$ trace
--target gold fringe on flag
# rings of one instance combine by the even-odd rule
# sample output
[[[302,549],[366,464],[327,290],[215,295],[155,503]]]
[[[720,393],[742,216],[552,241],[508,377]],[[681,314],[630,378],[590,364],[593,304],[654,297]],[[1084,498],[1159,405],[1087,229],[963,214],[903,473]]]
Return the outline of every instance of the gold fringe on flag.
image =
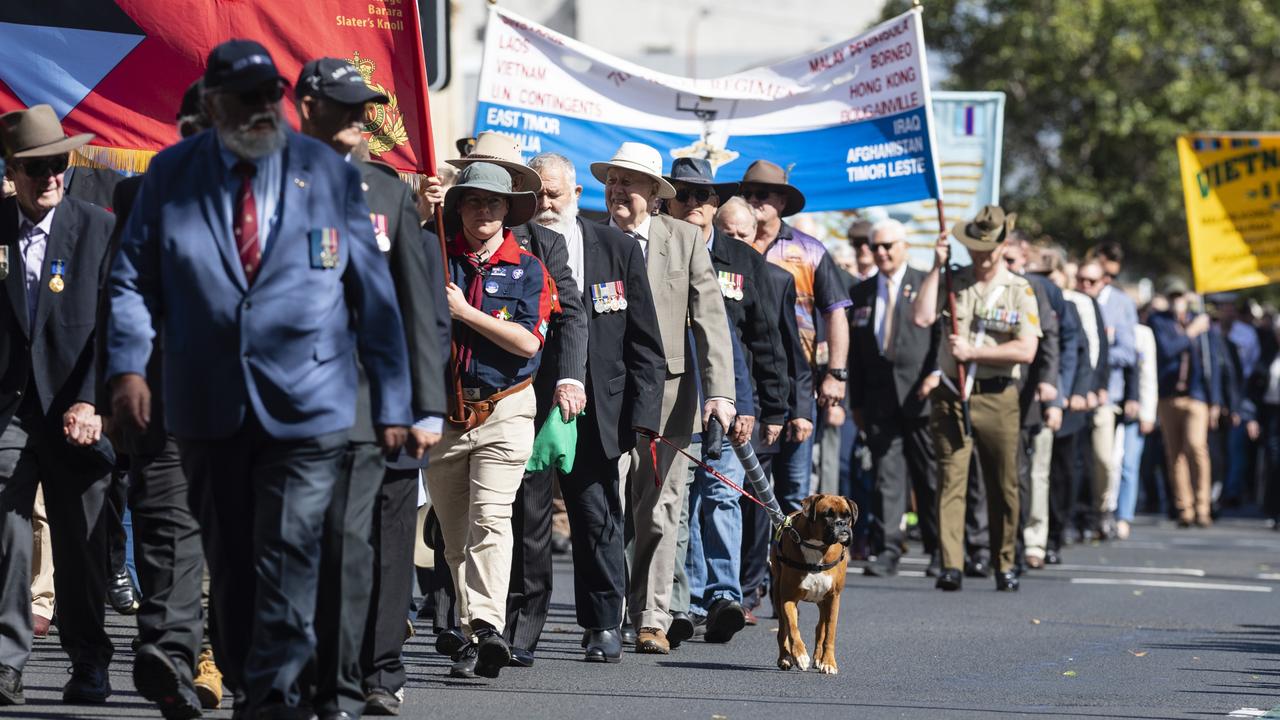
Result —
[[[70,166],[104,169],[110,169],[128,175],[136,175],[145,172],[156,151],[102,147],[89,145],[82,147],[71,153]]]

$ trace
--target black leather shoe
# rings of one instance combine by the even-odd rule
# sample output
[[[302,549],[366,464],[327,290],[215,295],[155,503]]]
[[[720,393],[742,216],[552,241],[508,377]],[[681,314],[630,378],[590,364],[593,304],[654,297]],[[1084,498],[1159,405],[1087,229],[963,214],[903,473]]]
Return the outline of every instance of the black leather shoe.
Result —
[[[277,704],[260,707],[253,715],[253,720],[316,720],[316,714],[307,708]]]
[[[475,673],[480,676],[492,679],[498,677],[502,668],[507,666],[511,663],[512,655],[510,647],[503,637],[492,628],[484,627],[476,631],[477,657],[475,668]]]
[[[157,704],[165,720],[190,720],[201,717],[201,705],[192,681],[182,676],[171,658],[155,644],[143,644],[138,649],[133,668],[133,679],[135,687],[143,697]]]
[[[1047,549],[1045,554],[1044,563],[1047,565],[1059,565],[1063,562],[1060,553],[1057,549]]]
[[[70,704],[104,704],[111,694],[111,689],[107,670],[88,663],[75,663],[71,670],[71,677],[63,689],[63,702]]]
[[[694,628],[694,637],[697,638],[702,637],[706,634],[707,618],[701,615],[691,616]]]
[[[443,631],[437,636],[435,644],[435,650],[439,654],[456,660],[459,652],[468,644],[468,640],[458,628],[450,628]]]
[[[474,643],[467,643],[454,657],[454,661],[450,669],[449,676],[455,678],[474,679],[478,677],[475,670],[478,659],[478,646]]]
[[[671,624],[667,632],[667,638],[671,648],[677,648],[683,642],[691,639],[695,633],[695,627],[693,621],[687,613],[683,612],[673,612]]]
[[[588,662],[619,663],[622,656],[622,640],[619,630],[614,629],[587,631],[584,660]]]
[[[970,577],[979,577],[986,578],[991,576],[991,568],[988,562],[980,559],[966,562],[964,571],[964,575]]]
[[[745,614],[740,603],[726,598],[721,598],[713,603],[708,612],[706,623],[706,642],[713,643],[726,643],[745,626]]]
[[[21,672],[9,666],[0,665],[0,706],[25,704],[25,698]]]
[[[367,691],[365,697],[365,707],[364,714],[372,716],[395,716],[400,714],[401,702],[390,690],[379,687]]]
[[[935,588],[947,591],[958,591],[962,589],[962,584],[963,576],[960,570],[952,568],[943,570],[938,577],[935,583]]]
[[[637,637],[634,625],[628,621],[623,623],[620,630],[620,633],[622,641],[625,645],[635,645]]]
[[[926,577],[930,577],[937,578],[941,573],[942,569],[941,556],[940,552],[935,551],[931,556],[930,561],[925,572]]]
[[[889,577],[896,576],[898,569],[898,561],[896,557],[885,555],[881,555],[867,564],[864,568],[864,575],[875,577]]]
[[[107,596],[108,602],[117,613],[124,615],[132,615],[136,613],[139,607],[138,594],[130,574],[127,568],[123,568],[118,572],[108,579]]]
[[[996,574],[996,588],[998,591],[1011,592],[1016,592],[1019,588],[1019,577],[1014,571],[1005,571]]]
[[[510,649],[511,656],[511,660],[509,664],[512,667],[517,667],[528,668],[533,667],[535,659],[534,651],[512,646]]]

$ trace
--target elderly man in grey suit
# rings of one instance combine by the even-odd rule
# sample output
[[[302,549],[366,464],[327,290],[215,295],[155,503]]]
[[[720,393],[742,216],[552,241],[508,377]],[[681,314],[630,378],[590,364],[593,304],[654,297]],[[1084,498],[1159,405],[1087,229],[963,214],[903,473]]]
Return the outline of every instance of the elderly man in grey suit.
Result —
[[[691,437],[713,417],[727,430],[735,418],[733,360],[724,304],[705,243],[695,225],[655,213],[659,199],[674,197],[675,190],[662,176],[663,162],[658,150],[640,143],[624,142],[610,161],[591,164],[592,174],[605,185],[609,224],[637,239],[644,253],[666,359],[666,374],[659,432],[677,446],[687,447]],[[635,527],[635,552],[628,600],[629,612],[637,631],[637,652],[665,654],[671,649],[666,634],[671,622],[670,603],[681,506],[686,500],[687,459],[663,442],[657,446],[657,467],[643,437],[633,453],[630,503]],[[698,425],[699,376],[705,401]]]

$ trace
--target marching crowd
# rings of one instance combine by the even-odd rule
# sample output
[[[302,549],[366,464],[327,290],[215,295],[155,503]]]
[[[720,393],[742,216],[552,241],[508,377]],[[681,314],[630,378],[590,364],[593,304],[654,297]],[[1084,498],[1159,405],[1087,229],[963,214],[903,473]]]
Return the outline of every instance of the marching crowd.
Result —
[[[366,105],[388,102],[345,60],[312,60],[291,87],[300,128],[288,128],[282,106],[287,85],[266,49],[249,40],[218,45],[176,112],[175,145],[157,154],[144,175],[126,179],[68,161],[91,136],[67,137],[48,105],[0,115],[8,191],[0,206],[0,423],[0,705],[24,703],[22,669],[53,618],[72,667],[64,702],[105,703],[111,693],[105,603],[137,617],[133,682],[166,718],[192,718],[228,700],[237,718],[340,718],[397,714],[404,699],[406,620],[429,621],[454,678],[497,678],[503,668],[533,666],[550,605],[553,554],[571,554],[576,618],[585,662],[619,663],[625,649],[663,655],[696,638],[724,644],[769,609],[772,516],[725,481],[744,486],[743,456],[757,458],[785,514],[816,513],[816,493],[851,496],[862,510],[849,549],[871,575],[894,575],[909,538],[919,535],[938,589],[960,591],[965,577],[994,577],[996,590],[1017,591],[1023,572],[1059,562],[1071,542],[1129,538],[1136,510],[1166,510],[1182,527],[1209,526],[1217,509],[1265,495],[1268,516],[1280,517],[1280,322],[1233,298],[1218,298],[1211,317],[1179,279],[1169,279],[1140,307],[1122,284],[1122,247],[1104,242],[1076,261],[1051,239],[1029,239],[1003,209],[990,205],[941,236],[928,271],[908,266],[908,228],[890,218],[854,222],[846,246],[830,248],[788,222],[806,203],[781,166],[760,158],[732,182],[699,157],[665,163],[658,149],[630,141],[585,169],[552,152],[525,161],[511,138],[491,132],[459,143],[460,156],[416,192],[362,146]],[[608,216],[596,221],[579,213],[580,171],[604,183]],[[415,518],[430,503],[425,533],[437,560],[414,575]],[[123,516],[128,508],[138,588],[126,567]],[[951,242],[963,243],[973,264],[950,267]]]

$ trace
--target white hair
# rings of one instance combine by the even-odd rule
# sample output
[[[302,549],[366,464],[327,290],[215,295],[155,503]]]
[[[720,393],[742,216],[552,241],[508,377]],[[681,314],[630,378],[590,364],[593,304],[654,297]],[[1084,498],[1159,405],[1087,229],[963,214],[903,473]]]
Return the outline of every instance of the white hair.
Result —
[[[901,222],[888,216],[874,223],[871,228],[871,238],[873,241],[883,232],[890,234],[894,241],[905,240],[908,234],[906,226]]]
[[[735,195],[726,200],[718,209],[715,215],[714,221],[719,224],[723,217],[733,212],[741,212],[745,213],[755,222],[756,218],[751,206],[740,196]]]
[[[557,167],[561,169],[570,188],[576,186],[576,168],[570,159],[560,154],[552,152],[543,152],[533,157],[528,163],[528,167],[536,172],[547,167]]]

